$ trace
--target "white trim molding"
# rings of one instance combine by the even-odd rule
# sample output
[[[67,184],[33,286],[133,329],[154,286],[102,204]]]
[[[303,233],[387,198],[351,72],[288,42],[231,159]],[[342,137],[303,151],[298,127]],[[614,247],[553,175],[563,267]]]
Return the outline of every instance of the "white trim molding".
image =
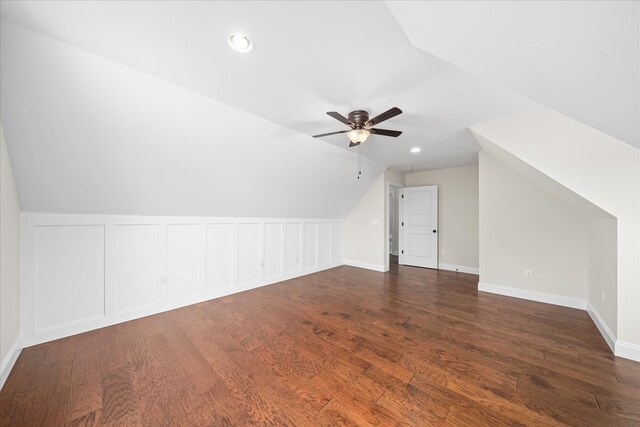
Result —
[[[608,345],[615,356],[640,362],[640,346],[638,345],[618,340],[616,338],[599,314],[589,302],[587,306],[587,311],[596,326]]]
[[[459,272],[478,275],[479,273],[479,268],[475,267],[471,267],[459,265],[450,264],[442,263],[438,263],[438,269],[446,270],[450,271]]]
[[[572,308],[586,310],[587,306],[587,301],[582,299],[568,297],[545,293],[498,285],[482,282],[478,282],[478,289],[479,291],[502,295],[539,302]]]
[[[587,311],[591,318],[613,353],[616,354],[616,337],[611,331],[602,318],[589,301],[587,304]]]
[[[388,266],[370,263],[363,262],[354,260],[344,260],[344,265],[360,268],[376,271],[381,272],[385,272],[389,270]]]
[[[19,337],[14,343],[9,350],[7,354],[3,360],[0,366],[0,391],[5,383],[23,348],[22,343],[22,337]]]
[[[640,346],[638,345],[617,340],[615,344],[615,350],[614,354],[618,357],[623,357],[621,358],[629,359],[635,361],[640,362]]]

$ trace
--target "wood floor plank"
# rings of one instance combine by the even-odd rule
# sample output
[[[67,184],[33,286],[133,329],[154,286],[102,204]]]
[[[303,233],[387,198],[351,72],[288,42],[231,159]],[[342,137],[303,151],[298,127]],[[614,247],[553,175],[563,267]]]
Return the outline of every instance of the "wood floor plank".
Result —
[[[102,411],[103,410],[99,409],[67,422],[66,427],[96,427],[102,425]]]
[[[75,420],[87,414],[94,412],[102,407],[102,391],[100,363],[100,355],[98,349],[87,352],[76,352],[72,364],[72,370],[70,387],[66,410],[66,417],[67,421]]]
[[[134,389],[131,371],[126,366],[122,366],[106,372],[102,375],[103,409],[103,418],[102,420],[105,425],[124,425],[124,423],[140,424],[138,413],[138,399]]]
[[[344,266],[24,349],[0,393],[0,426],[66,425],[71,426],[256,425],[335,426],[453,425],[472,426],[523,425],[549,426],[570,425],[640,425],[640,364],[613,356],[586,312],[476,291],[478,276],[394,265],[387,274]]]

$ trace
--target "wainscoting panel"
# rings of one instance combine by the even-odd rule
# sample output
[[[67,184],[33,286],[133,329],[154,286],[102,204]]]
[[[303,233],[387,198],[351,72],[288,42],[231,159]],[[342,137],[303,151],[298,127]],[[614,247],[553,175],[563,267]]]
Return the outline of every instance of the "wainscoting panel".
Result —
[[[318,224],[318,266],[322,267],[331,264],[331,224],[327,222],[322,222]]]
[[[333,222],[331,225],[331,261],[335,263],[343,259],[343,223]]]
[[[155,224],[118,224],[116,228],[116,310],[118,314],[141,309],[158,304],[159,272],[159,225]]]
[[[303,256],[304,264],[304,270],[317,267],[317,241],[316,237],[317,229],[317,223],[304,223],[304,252]]]
[[[21,216],[21,319],[23,327],[23,345],[28,346],[242,291],[344,264],[342,258],[342,219],[157,217],[40,214],[24,212]]]
[[[301,223],[286,223],[286,238],[285,261],[285,274],[291,274],[300,271],[300,257]]]
[[[219,224],[207,224],[206,229],[206,290],[214,292],[229,289],[233,286],[234,282],[233,274],[234,256],[234,235],[233,224],[229,223],[221,223]]]
[[[241,287],[249,285],[254,282],[257,282],[260,278],[260,269],[261,265],[260,252],[260,223],[240,223],[238,226],[238,283]]]
[[[104,246],[104,225],[88,226],[40,226],[36,228],[36,287],[37,291],[35,305],[36,329],[41,331],[91,319],[100,318],[105,315]]]
[[[166,283],[167,301],[174,301],[196,295],[199,289],[199,265],[200,261],[199,250],[199,224],[171,224],[166,226]]]
[[[283,227],[281,223],[265,223],[264,228],[264,278],[267,279],[277,278],[283,274],[283,258],[282,254],[283,250]]]

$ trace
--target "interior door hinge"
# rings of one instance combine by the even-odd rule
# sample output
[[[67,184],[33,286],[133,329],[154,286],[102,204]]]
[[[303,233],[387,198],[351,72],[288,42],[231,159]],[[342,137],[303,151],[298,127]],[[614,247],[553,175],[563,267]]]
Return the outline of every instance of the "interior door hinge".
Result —
[[[401,225],[404,226],[404,222],[402,222]]]
[[[404,254],[404,250],[402,250],[401,253]]]
[[[404,198],[404,194],[403,195],[402,193],[401,198]]]

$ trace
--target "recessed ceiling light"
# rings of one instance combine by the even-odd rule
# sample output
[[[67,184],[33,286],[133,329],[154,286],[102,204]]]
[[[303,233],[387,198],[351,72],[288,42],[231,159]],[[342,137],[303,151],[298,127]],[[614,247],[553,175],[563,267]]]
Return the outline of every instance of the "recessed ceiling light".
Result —
[[[228,41],[230,46],[235,50],[242,53],[246,53],[252,51],[254,46],[250,39],[246,36],[242,34],[237,33],[230,35]]]
[[[412,154],[413,153],[417,153],[421,152],[421,148],[419,147],[414,147],[410,150]]]
[[[413,169],[412,166],[408,166],[407,168],[406,166],[406,170],[412,170]]]

